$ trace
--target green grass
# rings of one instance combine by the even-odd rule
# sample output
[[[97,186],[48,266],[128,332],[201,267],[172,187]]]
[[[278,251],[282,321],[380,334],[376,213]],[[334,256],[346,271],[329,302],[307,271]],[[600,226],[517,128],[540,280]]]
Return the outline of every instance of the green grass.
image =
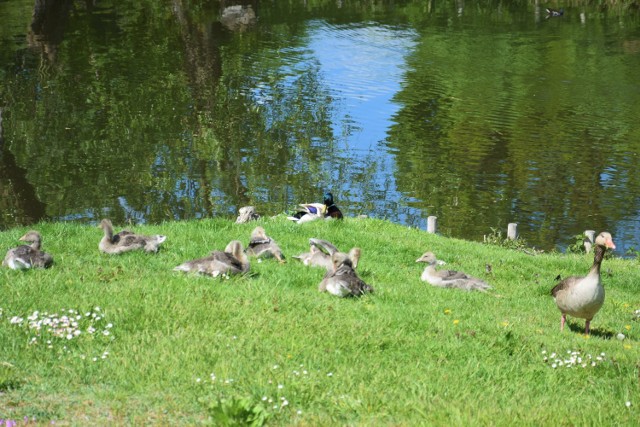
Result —
[[[134,227],[136,232],[165,234],[169,237],[158,254],[132,253],[113,257],[97,252],[101,229],[70,223],[43,223],[34,227],[43,233],[43,248],[54,255],[55,265],[49,270],[19,272],[2,268],[0,277],[0,418],[22,420],[25,416],[56,425],[153,424],[222,424],[243,418],[274,425],[636,425],[640,417],[639,352],[640,325],[632,313],[640,307],[637,290],[640,269],[636,260],[608,259],[602,264],[607,301],[592,323],[593,335],[585,338],[583,320],[569,319],[569,329],[559,333],[560,314],[549,294],[555,277],[586,273],[592,261],[589,255],[529,255],[499,247],[447,238],[373,219],[318,222],[298,226],[280,217],[242,225],[219,219]],[[224,247],[233,238],[246,243],[254,226],[261,224],[289,258],[287,264],[252,259],[251,275],[224,280],[172,272],[173,266]],[[363,253],[358,269],[362,278],[376,289],[374,294],[357,299],[340,299],[316,290],[324,272],[298,264],[291,256],[308,250],[309,237],[328,239],[344,250],[360,245]],[[486,279],[495,288],[486,294],[434,288],[418,279],[425,265],[414,262],[425,250],[432,250],[451,267]],[[61,308],[79,311],[81,334],[73,339],[38,336],[24,324],[34,311],[61,314]],[[585,360],[591,355],[597,366],[552,367],[542,351],[568,358],[567,351],[578,351]],[[0,232],[0,249],[14,247],[26,228]],[[23,324],[11,324],[12,316],[24,317]],[[85,313],[98,313],[99,321],[85,317]],[[493,266],[491,276],[484,272],[486,262]],[[90,324],[97,329],[93,335],[85,333]],[[618,333],[625,333],[626,340],[615,339]]]

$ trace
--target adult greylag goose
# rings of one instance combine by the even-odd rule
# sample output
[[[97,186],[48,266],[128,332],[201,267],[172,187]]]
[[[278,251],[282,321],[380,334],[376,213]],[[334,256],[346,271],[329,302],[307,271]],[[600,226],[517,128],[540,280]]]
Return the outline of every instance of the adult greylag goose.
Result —
[[[113,225],[109,219],[103,219],[98,226],[103,229],[104,235],[99,244],[99,250],[105,253],[112,254],[118,254],[135,250],[143,250],[147,252],[157,252],[161,243],[166,240],[166,236],[162,235],[155,235],[151,236],[139,235],[127,230],[124,230],[116,234],[113,233]]]
[[[484,291],[492,287],[482,280],[468,275],[462,272],[450,270],[436,270],[435,265],[439,263],[433,252],[426,252],[415,262],[424,262],[428,264],[421,275],[421,279],[434,286],[446,288],[454,288],[469,291],[477,290]]]
[[[589,335],[590,327],[590,322],[603,305],[605,297],[605,291],[602,285],[600,275],[600,269],[603,258],[607,249],[616,249],[611,234],[607,232],[601,232],[596,238],[594,244],[594,261],[587,275],[582,277],[578,276],[568,277],[557,284],[551,291],[557,306],[561,313],[561,331],[563,330],[566,320],[566,315],[585,319],[585,333]]]
[[[42,241],[40,233],[34,230],[30,230],[18,240],[32,244],[28,245],[23,245],[10,249],[7,253],[3,261],[2,265],[12,269],[23,270],[34,268],[49,268],[53,263],[53,256],[41,250],[41,243]]]
[[[358,276],[353,267],[353,261],[348,253],[336,252],[331,257],[333,266],[332,270],[328,271],[319,285],[319,292],[328,292],[333,295],[340,297],[360,296],[366,293],[370,293],[374,292],[374,288],[367,284]],[[349,253],[359,253],[359,250],[354,252]]]
[[[191,272],[208,275],[215,277],[222,275],[241,274],[249,272],[250,264],[248,258],[243,249],[241,241],[234,240],[227,245],[224,251],[212,251],[208,257],[188,261],[174,268],[175,271]]]
[[[281,263],[285,263],[285,257],[277,243],[274,240],[267,236],[263,227],[258,226],[252,231],[250,241],[246,250],[247,255],[259,257],[274,257]]]

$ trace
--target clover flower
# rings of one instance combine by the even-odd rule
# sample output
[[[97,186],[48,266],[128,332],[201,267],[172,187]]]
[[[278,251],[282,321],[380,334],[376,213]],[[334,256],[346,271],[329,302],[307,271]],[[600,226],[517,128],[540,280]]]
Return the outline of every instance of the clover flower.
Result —
[[[606,361],[606,354],[602,353],[594,358],[591,354],[583,355],[578,351],[566,350],[567,357],[564,358],[554,352],[547,356],[547,351],[542,349],[543,362],[552,364],[549,365],[554,369],[560,367],[571,368],[577,366],[584,368],[588,366],[595,367],[599,363]]]
[[[53,349],[56,343],[74,341],[81,338],[84,332],[91,336],[101,325],[104,320],[104,315],[101,311],[100,307],[96,307],[97,311],[87,311],[83,317],[80,312],[74,309],[67,309],[63,308],[56,312],[52,313],[36,310],[24,317],[20,316],[14,316],[9,319],[9,323],[18,327],[24,328],[29,335],[29,344],[35,346],[39,344],[45,345],[47,349]],[[102,332],[105,336],[110,335],[110,330],[114,324],[109,323]],[[68,352],[65,345],[64,350]]]

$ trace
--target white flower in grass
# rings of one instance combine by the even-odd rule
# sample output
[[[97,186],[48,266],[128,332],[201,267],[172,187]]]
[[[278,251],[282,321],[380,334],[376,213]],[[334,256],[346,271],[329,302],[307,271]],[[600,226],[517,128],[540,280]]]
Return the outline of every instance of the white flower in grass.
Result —
[[[262,399],[262,401],[267,401],[268,397],[267,399],[267,396],[263,396]]]
[[[557,364],[555,363],[554,362],[551,366],[553,367],[551,368],[555,368],[553,369],[557,368]]]
[[[98,360],[97,357],[93,357],[92,361],[93,359],[93,362],[96,362]]]
[[[297,415],[301,415],[302,413],[302,411],[301,410],[297,410],[296,414],[297,412]]]
[[[11,324],[18,324],[22,323],[23,320],[24,319],[17,316],[15,316],[11,318],[10,321]]]
[[[284,399],[282,402],[281,407],[285,407],[285,406],[289,405],[289,404],[288,400]]]
[[[199,383],[201,382],[201,378],[196,378],[196,382]]]
[[[280,384],[277,385],[278,389],[283,389],[284,385]]]
[[[625,405],[627,408],[631,407],[631,401],[627,401],[626,400]]]
[[[328,378],[329,377],[332,377],[334,375],[332,374],[334,373],[331,372],[327,373]]]
[[[108,336],[110,334],[109,330],[103,330],[102,334],[106,336]]]
[[[73,338],[73,334],[70,333],[66,335],[66,339],[69,340],[71,340]]]

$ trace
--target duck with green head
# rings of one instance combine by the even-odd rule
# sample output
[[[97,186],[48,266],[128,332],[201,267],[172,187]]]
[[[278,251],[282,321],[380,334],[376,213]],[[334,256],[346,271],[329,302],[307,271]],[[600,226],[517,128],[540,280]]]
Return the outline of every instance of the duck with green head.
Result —
[[[339,219],[343,219],[343,215],[339,208],[335,205],[332,193],[328,192],[324,194],[324,204],[326,207],[326,217],[329,218]]]

